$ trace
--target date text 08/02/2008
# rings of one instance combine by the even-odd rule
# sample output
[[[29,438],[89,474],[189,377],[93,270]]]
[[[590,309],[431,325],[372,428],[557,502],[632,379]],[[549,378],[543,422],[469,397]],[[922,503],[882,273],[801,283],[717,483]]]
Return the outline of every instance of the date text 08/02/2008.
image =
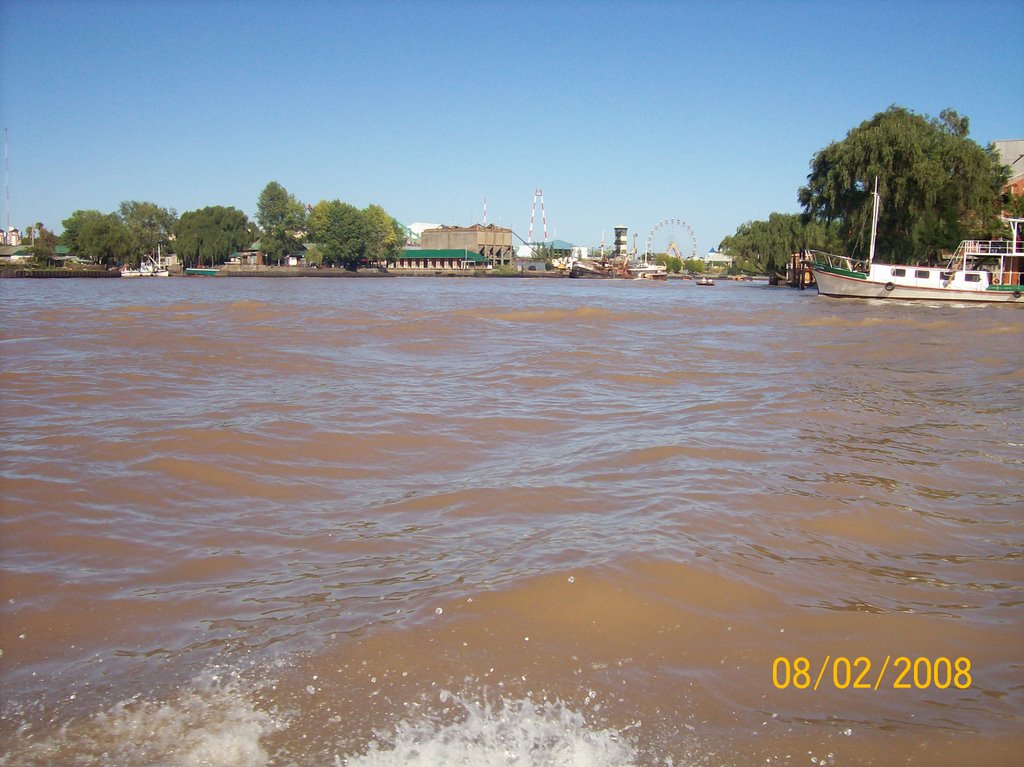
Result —
[[[816,691],[823,683],[836,689],[864,689],[877,690],[881,688],[904,689],[968,689],[972,683],[970,658],[927,657],[887,656],[881,664],[875,664],[867,657],[826,656],[819,665],[802,656],[792,658],[780,656],[774,659],[772,667],[772,682],[777,689],[793,688]]]

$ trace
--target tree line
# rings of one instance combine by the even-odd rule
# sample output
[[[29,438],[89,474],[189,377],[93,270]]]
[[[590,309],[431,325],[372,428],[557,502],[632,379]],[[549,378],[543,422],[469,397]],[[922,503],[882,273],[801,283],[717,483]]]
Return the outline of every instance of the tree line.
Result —
[[[235,207],[210,206],[178,215],[174,209],[161,207],[151,202],[126,201],[114,212],[105,214],[95,210],[77,210],[62,222],[63,231],[59,238],[40,224],[35,225],[34,255],[44,258],[52,256],[57,245],[64,245],[75,256],[109,266],[122,265],[137,266],[144,257],[174,252],[185,267],[203,264],[216,265],[225,263],[233,253],[255,246],[263,255],[265,263],[280,263],[291,254],[302,251],[308,263],[354,269],[363,262],[394,262],[405,245],[404,230],[379,204],[360,209],[336,199],[306,206],[275,180],[266,185],[259,196],[255,222]]]
[[[719,244],[720,251],[733,257],[733,271],[781,272],[792,253],[815,249],[862,258],[867,254],[873,203],[872,193],[876,177],[882,202],[877,229],[877,251],[893,262],[936,261],[964,239],[993,239],[1008,236],[1002,213],[1024,218],[1024,197],[1006,192],[1010,170],[1001,164],[993,146],[981,147],[969,137],[969,119],[947,109],[934,119],[894,105],[850,130],[844,140],[832,143],[812,156],[807,183],[796,192],[802,213],[772,213],[767,220],[745,222]],[[107,265],[137,265],[142,257],[162,251],[177,253],[184,266],[224,263],[232,253],[257,243],[267,263],[280,262],[291,253],[303,250],[307,263],[354,268],[361,262],[394,262],[406,241],[401,227],[379,204],[360,209],[335,198],[306,207],[276,181],[270,181],[259,196],[255,223],[234,207],[211,206],[179,215],[152,202],[124,201],[116,212],[105,214],[95,210],[76,210],[64,223],[59,238],[39,223],[31,228],[36,256],[50,256],[58,243],[67,246],[72,254]]]
[[[1011,170],[1001,164],[994,146],[982,147],[968,137],[969,119],[947,109],[937,119],[892,106],[849,131],[844,140],[832,143],[812,156],[807,183],[796,193],[803,213],[793,214],[772,213],[766,221],[748,221],[721,242],[719,249],[734,257],[734,271],[775,272],[784,269],[791,254],[812,249],[864,258],[869,250],[874,182],[877,177],[881,203],[875,250],[896,263],[935,262],[965,239],[996,239],[1008,236],[1008,228],[1000,215],[1024,216],[1024,197],[1005,191]]]

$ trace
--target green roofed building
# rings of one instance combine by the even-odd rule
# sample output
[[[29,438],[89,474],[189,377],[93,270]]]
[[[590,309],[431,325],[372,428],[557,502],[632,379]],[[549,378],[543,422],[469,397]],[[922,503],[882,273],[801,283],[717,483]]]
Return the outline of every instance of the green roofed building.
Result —
[[[476,269],[486,267],[487,257],[479,253],[466,249],[407,249],[398,258],[392,269],[397,270],[443,270],[450,271]]]

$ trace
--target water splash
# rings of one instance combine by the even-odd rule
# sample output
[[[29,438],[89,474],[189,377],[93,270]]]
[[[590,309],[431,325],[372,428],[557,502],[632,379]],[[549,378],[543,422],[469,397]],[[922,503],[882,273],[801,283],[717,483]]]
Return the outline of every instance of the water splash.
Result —
[[[260,740],[285,726],[283,719],[258,708],[251,699],[251,685],[233,677],[226,680],[214,674],[207,674],[189,684],[169,701],[151,700],[138,696],[84,719],[64,723],[57,732],[39,732],[30,725],[23,725],[11,750],[0,757],[0,765],[25,767],[73,763],[82,767],[106,765],[159,765],[163,767],[266,767],[272,760]]]
[[[514,700],[501,699],[495,703],[473,701],[442,692],[441,700],[449,713],[443,720],[435,716],[426,716],[419,720],[400,722],[393,733],[376,733],[377,740],[362,754],[335,758],[337,767],[430,767],[438,765],[489,767],[516,765],[524,767],[629,767],[636,764],[636,749],[630,738],[613,729],[601,729],[588,724],[583,716],[560,701],[535,702],[529,698]],[[456,721],[449,721],[453,712]]]

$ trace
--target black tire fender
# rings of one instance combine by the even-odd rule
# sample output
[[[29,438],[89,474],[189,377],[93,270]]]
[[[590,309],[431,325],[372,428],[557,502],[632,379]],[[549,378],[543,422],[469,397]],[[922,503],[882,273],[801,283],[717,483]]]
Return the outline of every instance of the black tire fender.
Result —
[[[884,287],[886,291],[892,291],[895,287],[893,282],[887,282]]]

